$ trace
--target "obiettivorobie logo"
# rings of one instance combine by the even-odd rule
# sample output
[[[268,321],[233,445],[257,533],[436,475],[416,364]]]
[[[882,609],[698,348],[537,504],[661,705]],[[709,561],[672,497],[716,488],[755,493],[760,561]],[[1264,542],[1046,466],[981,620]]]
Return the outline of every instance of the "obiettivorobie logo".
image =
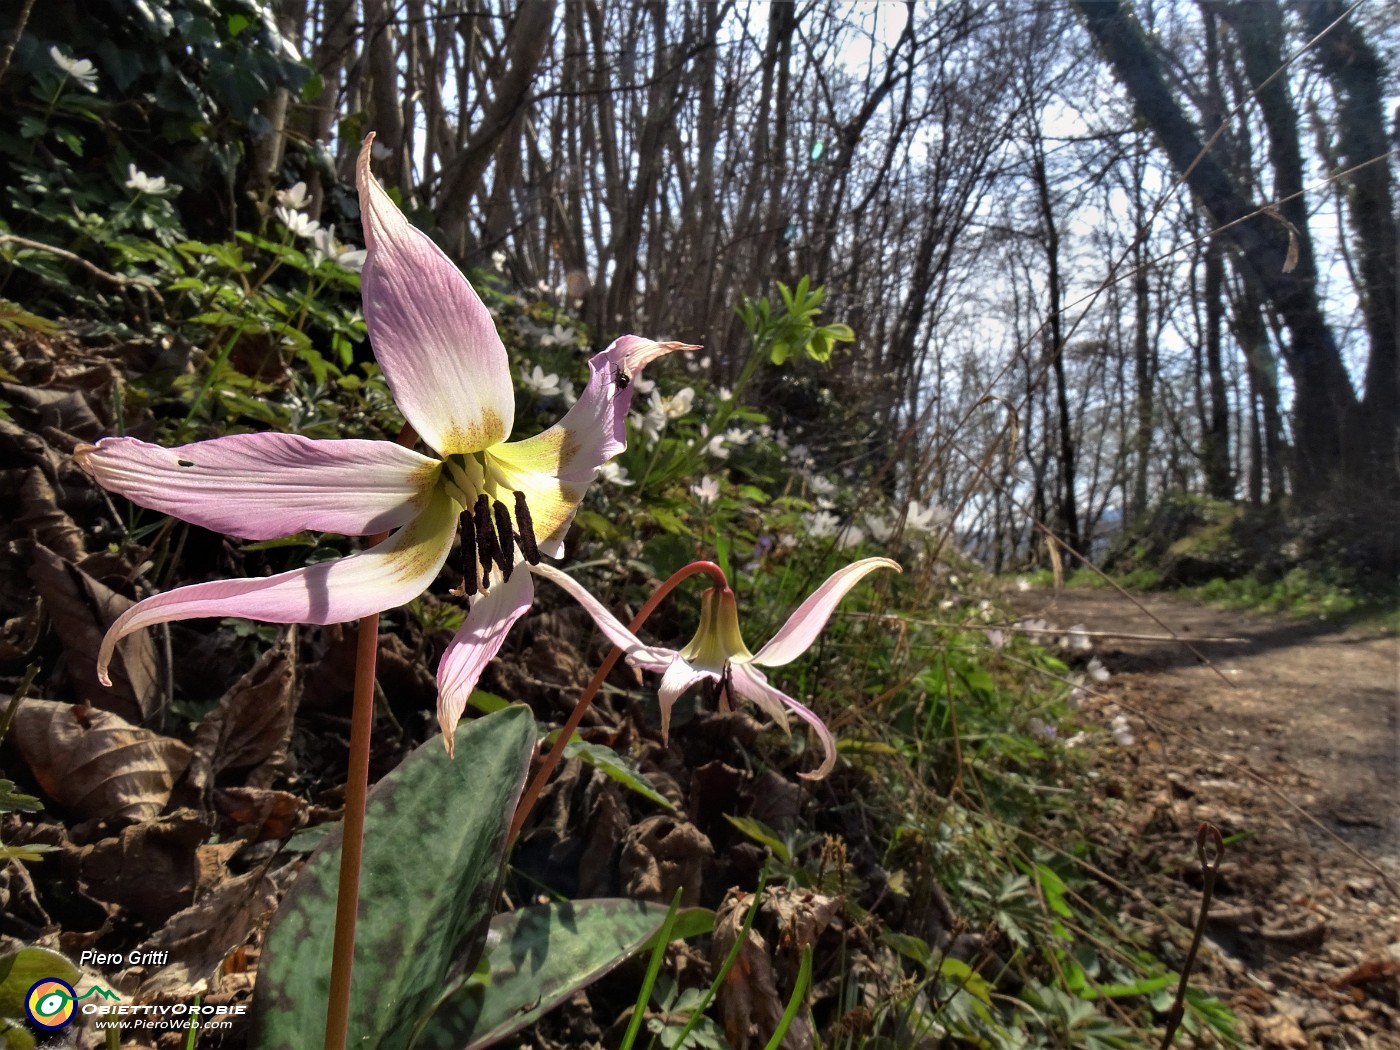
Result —
[[[95,986],[81,996],[77,994],[71,985],[59,978],[44,978],[32,985],[25,999],[25,1011],[28,1019],[34,1026],[47,1031],[57,1031],[71,1023],[76,1013],[76,1007],[79,1002],[93,996],[110,1000],[119,1000],[119,995]]]

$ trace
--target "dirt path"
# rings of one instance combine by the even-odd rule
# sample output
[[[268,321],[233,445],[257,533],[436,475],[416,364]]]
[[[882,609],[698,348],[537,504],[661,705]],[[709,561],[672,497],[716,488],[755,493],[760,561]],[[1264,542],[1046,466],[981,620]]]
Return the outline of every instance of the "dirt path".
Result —
[[[1104,721],[1125,712],[1136,741],[1110,755],[1104,775],[1127,803],[1126,823],[1139,834],[1143,849],[1125,857],[1124,872],[1177,899],[1180,910],[1192,914],[1200,883],[1190,845],[1198,821],[1210,820],[1232,837],[1213,913],[1202,980],[1246,1017],[1257,1047],[1400,1048],[1400,640],[1370,631],[1271,619],[1160,596],[1140,598],[1146,612],[1112,591],[1074,590],[1013,594],[1017,611],[1065,628],[1082,623],[1086,631],[1159,636],[1173,632],[1187,642],[1094,638],[1094,652],[1112,674],[1085,708]]]

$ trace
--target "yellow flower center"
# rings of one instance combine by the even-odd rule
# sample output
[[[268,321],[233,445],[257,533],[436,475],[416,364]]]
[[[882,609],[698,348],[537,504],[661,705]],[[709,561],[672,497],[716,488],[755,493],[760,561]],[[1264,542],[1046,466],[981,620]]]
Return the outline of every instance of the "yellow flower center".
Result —
[[[694,637],[680,652],[681,657],[697,669],[723,675],[731,662],[743,663],[752,660],[752,654],[744,643],[739,625],[736,598],[731,588],[709,588],[702,594],[700,624]]]

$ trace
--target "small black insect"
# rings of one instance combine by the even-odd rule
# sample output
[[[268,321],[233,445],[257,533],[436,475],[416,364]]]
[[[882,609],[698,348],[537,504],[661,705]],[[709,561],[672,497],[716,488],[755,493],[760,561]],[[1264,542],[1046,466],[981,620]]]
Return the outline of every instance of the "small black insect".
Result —
[[[631,377],[621,368],[615,369],[615,382],[618,389],[625,389],[630,385]]]
[[[186,459],[177,459],[177,463],[179,466],[188,468],[195,466],[194,462]]]

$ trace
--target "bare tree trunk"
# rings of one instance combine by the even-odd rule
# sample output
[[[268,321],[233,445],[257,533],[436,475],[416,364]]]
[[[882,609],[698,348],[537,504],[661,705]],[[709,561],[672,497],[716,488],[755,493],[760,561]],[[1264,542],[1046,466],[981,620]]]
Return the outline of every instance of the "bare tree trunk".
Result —
[[[1060,237],[1048,179],[1042,142],[1037,135],[1033,140],[1032,177],[1035,184],[1045,240],[1044,245],[1047,260],[1046,289],[1048,323],[1045,332],[1045,349],[1053,370],[1059,429],[1060,490],[1058,494],[1058,511],[1061,539],[1075,551],[1082,550],[1076,485],[1077,461],[1064,364],[1065,342],[1062,311],[1064,298],[1060,268]]]
[[[1178,171],[1182,172],[1196,199],[1235,246],[1288,327],[1290,337],[1285,356],[1295,381],[1294,405],[1298,491],[1313,499],[1323,499],[1340,484],[1354,481],[1356,464],[1348,460],[1343,436],[1346,422],[1356,411],[1357,401],[1333,334],[1323,314],[1314,280],[1308,275],[1290,272],[1285,267],[1289,246],[1288,228],[1254,208],[1213,155],[1202,153],[1202,139],[1168,91],[1158,57],[1120,0],[1074,0],[1090,31]]]
[[[1217,239],[1211,238],[1205,244],[1203,297],[1205,301],[1206,321],[1202,334],[1209,401],[1209,409],[1203,434],[1202,460],[1208,494],[1215,499],[1228,500],[1234,497],[1234,482],[1231,476],[1229,442],[1229,407],[1222,361],[1222,339],[1224,268],[1222,248]]]
[[[1387,137],[1384,98],[1387,87],[1394,88],[1381,57],[1362,35],[1353,14],[1320,40],[1315,53],[1337,97],[1337,149],[1344,168],[1353,169],[1343,177],[1356,244],[1360,285],[1357,290],[1369,337],[1370,349],[1362,407],[1363,425],[1356,452],[1375,460],[1379,479],[1394,480],[1395,464],[1400,462],[1400,299],[1400,234],[1397,230],[1391,159],[1383,159],[1393,148]],[[1317,34],[1341,16],[1346,6],[1334,0],[1294,1],[1309,33]]]
[[[404,125],[401,101],[403,94],[400,89],[393,17],[386,0],[363,0],[366,33],[365,56],[369,78],[368,99],[368,131],[376,132],[375,152],[385,158],[375,163],[376,171],[388,185],[400,187],[404,186]]]
[[[466,223],[472,199],[480,188],[481,180],[497,148],[505,138],[516,115],[529,101],[531,83],[549,46],[555,9],[554,0],[527,0],[521,4],[507,34],[505,70],[496,81],[494,96],[486,106],[480,120],[456,155],[444,164],[437,212],[439,222],[449,243],[462,253],[466,243]]]

